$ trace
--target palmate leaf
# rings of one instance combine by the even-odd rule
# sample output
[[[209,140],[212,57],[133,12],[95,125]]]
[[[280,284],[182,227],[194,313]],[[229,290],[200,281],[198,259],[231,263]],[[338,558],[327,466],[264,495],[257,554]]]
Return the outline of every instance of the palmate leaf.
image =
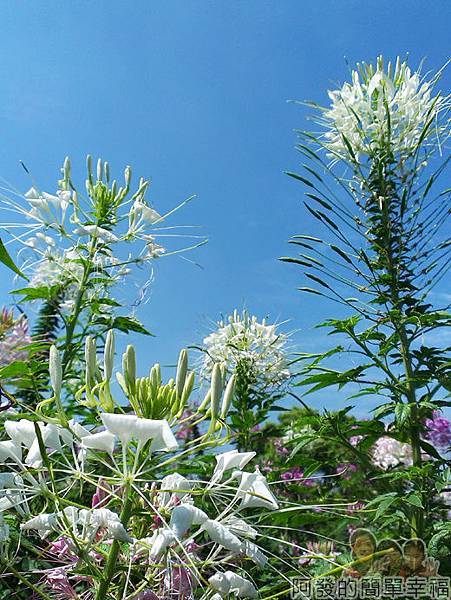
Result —
[[[18,275],[26,280],[29,280],[16,265],[10,256],[3,243],[0,238],[0,262],[4,264],[8,268],[14,272]]]

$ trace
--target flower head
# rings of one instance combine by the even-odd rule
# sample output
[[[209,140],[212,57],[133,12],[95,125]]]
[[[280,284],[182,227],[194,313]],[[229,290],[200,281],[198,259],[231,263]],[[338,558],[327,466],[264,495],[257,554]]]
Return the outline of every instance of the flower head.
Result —
[[[28,322],[26,318],[22,316],[17,319],[14,319],[13,312],[3,308],[0,314],[0,367],[5,366],[17,360],[25,360],[28,354],[25,346],[31,342],[31,338],[29,334]]]
[[[224,369],[233,372],[240,365],[245,366],[251,378],[265,386],[282,384],[289,376],[286,345],[287,345],[287,336],[277,331],[277,324],[268,325],[264,318],[260,323],[256,316],[250,316],[245,310],[241,315],[236,311],[225,321],[220,321],[216,330],[204,339],[204,344],[206,353],[202,371],[206,377],[210,376],[215,365],[219,364]]]
[[[344,84],[340,89],[329,91],[331,102],[330,108],[322,113],[321,124],[326,128],[324,145],[333,158],[347,160],[362,157],[370,157],[385,148],[396,154],[400,152],[410,154],[414,152],[423,133],[432,134],[433,130],[430,125],[444,104],[441,95],[432,96],[433,82],[422,80],[418,71],[412,73],[406,62],[401,62],[398,57],[394,70],[390,63],[384,68],[382,57],[379,57],[376,65],[361,63],[352,73],[352,80]]]
[[[388,436],[383,436],[377,440],[372,449],[372,460],[375,465],[385,470],[401,465],[412,465],[412,447],[408,444],[399,442],[395,439]]]

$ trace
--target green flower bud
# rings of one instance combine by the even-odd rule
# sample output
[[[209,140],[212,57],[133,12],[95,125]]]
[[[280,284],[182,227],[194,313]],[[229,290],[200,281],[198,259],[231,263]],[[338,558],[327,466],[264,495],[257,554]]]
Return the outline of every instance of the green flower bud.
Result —
[[[105,379],[109,381],[111,379],[113,370],[114,363],[115,347],[115,338],[114,333],[111,329],[107,335],[105,344],[104,357],[104,373]]]
[[[86,374],[86,384],[88,388],[92,388],[95,384],[96,380],[97,362],[96,345],[96,341],[91,336],[87,336],[85,343],[85,352]]]
[[[211,401],[211,389],[209,389],[204,399],[201,403],[198,408],[198,412],[203,412],[206,408],[206,407],[210,405]]]
[[[235,382],[235,375],[232,375],[228,382],[224,395],[221,409],[221,413],[220,415],[222,419],[225,419],[226,417],[234,396]]]
[[[160,366],[157,362],[152,368],[149,375],[150,380],[153,387],[157,388],[161,385],[162,381],[161,376],[161,371]]]
[[[136,361],[135,350],[133,346],[129,345],[126,350],[123,356],[123,369],[124,377],[128,388],[133,394],[135,390],[136,374]]]
[[[60,397],[62,388],[62,369],[60,353],[54,344],[50,347],[49,358],[49,371],[51,383],[55,395],[58,399]]]
[[[91,155],[87,155],[86,162],[87,170],[87,174],[88,180],[91,184],[92,182],[92,157]]]
[[[106,161],[105,160],[104,166],[104,170],[105,178],[106,182],[109,182],[110,174],[109,163]]]
[[[211,415],[212,425],[216,420],[219,413],[219,407],[223,389],[222,379],[221,368],[219,364],[215,364],[212,372],[211,383]]]
[[[102,161],[100,157],[97,162],[97,181],[101,181],[102,179]]]
[[[188,354],[185,348],[180,352],[176,374],[176,389],[178,397],[181,398],[186,378],[188,367]]]

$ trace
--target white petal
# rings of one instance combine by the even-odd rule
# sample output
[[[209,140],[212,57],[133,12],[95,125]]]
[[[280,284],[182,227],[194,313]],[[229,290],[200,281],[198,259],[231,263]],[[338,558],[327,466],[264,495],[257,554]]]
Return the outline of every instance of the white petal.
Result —
[[[114,451],[115,441],[115,435],[107,431],[103,431],[93,434],[89,434],[84,436],[81,441],[81,444],[83,447],[95,450],[104,451],[112,455]]]
[[[118,436],[121,440],[124,444],[134,436],[137,417],[134,415],[125,415],[109,413],[101,413],[100,417],[107,430],[111,433]]]
[[[4,462],[9,459],[21,461],[22,459],[22,453],[21,446],[13,441],[0,441],[0,462]]]
[[[204,522],[201,528],[203,530],[207,533],[211,540],[229,550],[236,553],[240,553],[242,549],[242,544],[238,537],[233,534],[229,529],[217,521],[209,519]]]

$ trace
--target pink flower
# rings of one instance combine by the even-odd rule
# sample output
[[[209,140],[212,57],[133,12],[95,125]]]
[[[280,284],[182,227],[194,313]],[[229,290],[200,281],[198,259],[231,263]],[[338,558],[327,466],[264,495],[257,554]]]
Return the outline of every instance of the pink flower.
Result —
[[[0,314],[0,367],[5,366],[15,361],[22,360],[26,360],[28,356],[28,351],[24,348],[32,342],[29,333],[28,321],[24,316],[14,319],[13,312],[3,308]]]
[[[194,590],[193,580],[189,569],[180,565],[173,565],[170,571],[167,571],[166,576],[164,581],[165,587],[169,593],[168,597],[172,600],[187,600],[193,597],[193,588]]]
[[[46,582],[50,589],[51,590],[59,594],[62,599],[66,600],[73,599],[77,599],[78,597],[77,593],[70,583],[67,573],[64,568],[55,568],[47,572],[46,577]]]
[[[98,486],[96,487],[96,491],[92,497],[92,508],[101,508],[106,505],[108,501],[111,494],[111,488],[104,478],[99,478]]]

